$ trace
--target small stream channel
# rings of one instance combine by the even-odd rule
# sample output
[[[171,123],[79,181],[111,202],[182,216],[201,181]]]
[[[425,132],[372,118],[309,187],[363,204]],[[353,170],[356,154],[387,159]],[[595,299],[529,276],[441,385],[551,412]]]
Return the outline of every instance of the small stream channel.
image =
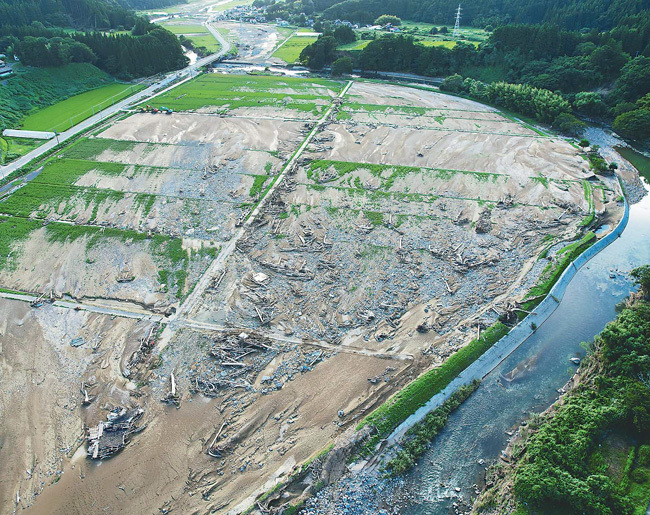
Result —
[[[509,436],[506,432],[514,430],[531,413],[544,411],[558,396],[558,390],[564,386],[577,368],[568,360],[572,357],[582,357],[585,352],[580,344],[593,339],[616,315],[616,307],[633,289],[626,275],[620,273],[650,262],[650,195],[646,195],[640,203],[631,206],[629,222],[621,237],[598,254],[583,267],[572,280],[558,308],[536,332],[484,379],[480,387],[450,418],[446,426],[419,463],[407,477],[410,491],[416,492],[411,505],[401,513],[409,515],[453,514],[453,504],[461,500],[467,503],[474,495],[474,484],[482,485],[485,467],[495,460],[506,446]],[[520,372],[510,384],[501,377],[519,366]]]

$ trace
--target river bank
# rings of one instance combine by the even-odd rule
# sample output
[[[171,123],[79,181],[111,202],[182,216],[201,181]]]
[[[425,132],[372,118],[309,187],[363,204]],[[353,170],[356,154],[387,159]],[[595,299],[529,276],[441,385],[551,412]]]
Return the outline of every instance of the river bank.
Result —
[[[620,314],[594,340],[589,354],[566,386],[566,393],[542,414],[526,420],[518,430],[499,460],[489,470],[485,488],[474,505],[474,512],[489,515],[516,512],[524,504],[531,507],[554,506],[557,512],[595,512],[594,507],[599,506],[598,512],[645,514],[650,498],[650,486],[647,481],[650,470],[650,447],[643,433],[646,424],[642,420],[648,388],[631,370],[639,370],[639,377],[650,371],[647,361],[648,347],[643,345],[650,337],[650,304],[643,299],[643,291],[628,298]],[[638,391],[640,396],[629,395],[633,391]]]
[[[411,514],[460,513],[470,510],[474,498],[482,487],[487,465],[498,458],[519,425],[529,414],[543,411],[554,401],[575,370],[568,358],[584,356],[581,341],[589,341],[614,317],[616,304],[626,297],[632,289],[627,272],[645,261],[650,254],[650,204],[645,189],[634,168],[616,154],[615,159],[622,171],[622,180],[627,193],[633,192],[629,224],[616,241],[589,261],[576,275],[566,288],[565,295],[557,309],[523,345],[485,377],[480,389],[459,408],[414,470],[406,476],[400,487],[408,501],[406,505],[390,503],[396,496],[384,496],[375,484],[381,474],[376,470],[364,470],[360,477],[373,478],[365,482],[350,473],[336,485],[327,488],[321,498],[332,498],[342,491],[350,491],[352,485],[359,489],[360,498],[373,498],[373,506],[349,513],[376,513],[373,509],[379,505],[390,512]],[[312,514],[338,513],[328,504],[314,499],[309,506]],[[502,376],[518,368],[524,372],[510,383],[504,383]],[[602,145],[603,153],[614,152],[604,139],[592,135],[593,143]]]

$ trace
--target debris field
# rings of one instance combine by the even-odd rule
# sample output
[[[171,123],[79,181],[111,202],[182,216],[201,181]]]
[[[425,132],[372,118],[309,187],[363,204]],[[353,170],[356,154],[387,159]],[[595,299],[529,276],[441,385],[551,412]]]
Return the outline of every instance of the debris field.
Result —
[[[57,379],[75,382],[51,399],[30,387],[28,398],[43,404],[57,423],[32,430],[10,461],[13,480],[0,488],[2,506],[30,507],[36,513],[67,513],[101,506],[116,512],[240,513],[249,508],[276,510],[290,501],[281,494],[260,499],[260,495],[291,476],[405,384],[471,340],[482,329],[513,310],[568,243],[593,226],[620,216],[615,183],[594,177],[577,147],[486,106],[426,89],[359,80],[350,83],[308,78],[206,73],[166,93],[157,100],[174,114],[128,113],[54,155],[34,178],[0,199],[0,287],[50,296],[55,305],[39,301],[37,309],[14,300],[0,299],[1,364],[12,379],[55,386],[46,371],[58,366]],[[140,319],[72,311],[56,304],[60,298],[139,313]],[[33,361],[17,345],[26,338],[48,352]],[[10,424],[0,424],[0,441],[17,442],[22,438]],[[20,409],[27,401],[2,393],[0,409]],[[33,465],[41,483],[21,475]],[[32,443],[45,440],[47,452]],[[342,457],[330,467],[345,467]]]

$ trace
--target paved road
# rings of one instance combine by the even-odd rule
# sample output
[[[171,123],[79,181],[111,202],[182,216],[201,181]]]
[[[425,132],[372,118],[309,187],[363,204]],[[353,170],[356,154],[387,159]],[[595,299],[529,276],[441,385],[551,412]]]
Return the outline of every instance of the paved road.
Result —
[[[148,100],[165,92],[192,78],[199,67],[212,63],[228,53],[231,49],[231,45],[211,24],[205,23],[208,29],[219,42],[221,46],[219,52],[210,55],[183,69],[166,74],[163,79],[155,83],[143,90],[107,108],[95,115],[90,117],[71,128],[59,134],[57,138],[52,139],[15,161],[5,166],[0,167],[0,179],[4,178],[36,158],[41,156],[59,144],[84,131],[105,119],[134,104]],[[170,84],[178,79],[182,80],[170,86]]]

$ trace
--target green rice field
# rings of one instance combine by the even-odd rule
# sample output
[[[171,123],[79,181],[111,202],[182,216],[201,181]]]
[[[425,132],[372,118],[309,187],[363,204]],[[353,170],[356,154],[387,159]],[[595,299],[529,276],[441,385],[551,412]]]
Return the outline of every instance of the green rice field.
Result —
[[[361,50],[365,48],[372,40],[357,40],[357,41],[343,45],[337,47],[338,50],[349,51]]]
[[[214,53],[218,51],[221,47],[218,41],[210,34],[206,34],[204,35],[199,35],[185,36],[197,47],[205,47],[209,52]]]
[[[145,86],[118,83],[114,83],[74,96],[48,107],[29,114],[24,120],[21,128],[26,130],[47,131],[54,131],[61,132],[86,119],[95,113],[132,94],[143,88]]]
[[[112,245],[111,241],[129,242],[152,254],[159,269],[159,281],[179,299],[185,294],[185,280],[190,268],[203,267],[203,260],[206,255],[213,255],[217,249],[206,247],[196,252],[189,252],[182,248],[182,239],[162,234],[147,234],[140,225],[132,228],[106,226],[106,216],[120,202],[130,211],[137,211],[142,221],[147,217],[159,195],[74,185],[80,177],[91,171],[99,175],[111,176],[164,173],[166,168],[89,161],[78,159],[52,158],[47,162],[39,175],[0,202],[0,269],[11,269],[15,264],[17,245],[29,239],[34,232],[44,228],[48,242],[66,243],[83,238],[87,251],[98,245]],[[95,139],[82,139],[70,148],[77,149],[77,155],[90,156],[102,151],[106,146],[127,148],[134,143]],[[68,222],[80,222],[85,225],[75,225]],[[49,221],[53,216],[59,221]]]
[[[42,171],[32,182],[37,182],[61,185],[74,185],[78,179],[90,171],[94,171],[97,175],[104,176],[119,176],[128,173],[130,177],[141,174],[159,174],[164,172],[167,168],[136,165],[128,165],[120,163],[91,161],[76,159],[56,159],[48,162],[44,167]],[[81,140],[80,144],[85,142],[106,141],[111,143],[115,140]],[[86,154],[91,154],[90,149]]]
[[[196,24],[188,24],[184,25],[178,24],[161,24],[164,28],[171,32],[175,34],[188,34],[209,33],[208,29],[204,25]]]
[[[315,111],[333,95],[339,92],[343,85],[341,82],[321,79],[305,79],[289,77],[279,77],[260,75],[238,75],[204,74],[158,97],[158,102],[177,111],[192,110],[207,106],[223,106],[230,109],[241,107],[257,107],[272,106],[305,111]]]
[[[450,41],[432,40],[424,39],[417,43],[430,47],[443,47],[451,49],[455,47],[458,41]],[[475,41],[470,42],[468,41],[463,41],[466,43],[472,44],[478,48],[479,43]]]
[[[317,40],[317,37],[311,36],[306,36],[294,35],[288,39],[285,43],[274,52],[273,57],[281,59],[287,63],[293,63],[298,61],[300,54],[305,47],[313,43]]]

